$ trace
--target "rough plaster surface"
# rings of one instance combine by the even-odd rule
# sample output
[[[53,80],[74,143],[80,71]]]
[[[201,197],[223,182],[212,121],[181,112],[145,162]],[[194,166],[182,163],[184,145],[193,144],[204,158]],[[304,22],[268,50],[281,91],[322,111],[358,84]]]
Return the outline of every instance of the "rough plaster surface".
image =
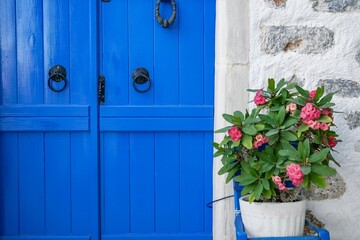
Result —
[[[342,0],[321,0],[317,1],[309,0],[294,0],[286,2],[286,6],[275,8],[266,1],[250,0],[250,59],[249,88],[259,88],[265,85],[269,76],[278,79],[283,78],[302,83],[306,89],[315,89],[319,84],[323,84],[332,91],[338,91],[333,99],[336,104],[335,110],[339,112],[335,114],[336,129],[342,141],[336,146],[334,156],[341,165],[341,168],[336,167],[340,177],[331,180],[331,188],[321,191],[314,190],[316,195],[311,199],[324,199],[309,201],[308,208],[313,211],[314,215],[326,224],[326,228],[330,231],[332,240],[360,240],[360,207],[359,203],[360,195],[360,122],[359,116],[360,108],[360,70],[358,57],[360,44],[360,1]],[[321,51],[317,52],[300,52],[303,42],[295,42],[294,37],[294,29],[301,29],[305,32],[304,28],[311,29],[328,29],[327,33],[333,32],[333,41],[331,47],[321,48],[321,36],[317,39],[313,39],[315,44],[319,44]],[[282,38],[274,35],[274,46],[286,38],[290,39],[290,51],[278,50],[274,53],[263,50],[264,34],[264,29],[268,29],[273,26],[277,26],[275,32],[268,31],[266,34],[282,33]]]
[[[302,193],[305,196],[310,200],[316,200],[335,199],[340,197],[345,193],[346,189],[346,185],[342,177],[338,174],[334,176],[326,177],[327,187],[328,188],[323,189],[315,186],[314,184],[311,189],[304,189]]]
[[[270,7],[277,8],[281,8],[286,6],[286,4],[287,0],[265,0],[265,1]]]

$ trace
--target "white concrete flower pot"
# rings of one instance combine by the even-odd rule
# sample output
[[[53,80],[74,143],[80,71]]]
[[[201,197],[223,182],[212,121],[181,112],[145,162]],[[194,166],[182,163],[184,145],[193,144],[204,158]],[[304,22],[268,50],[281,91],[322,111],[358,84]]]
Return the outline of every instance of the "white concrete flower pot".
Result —
[[[306,204],[305,198],[296,202],[282,203],[270,203],[254,202],[250,204],[247,200],[248,196],[240,197],[240,207],[245,230],[249,237],[271,237],[294,236],[302,236],[304,231]]]

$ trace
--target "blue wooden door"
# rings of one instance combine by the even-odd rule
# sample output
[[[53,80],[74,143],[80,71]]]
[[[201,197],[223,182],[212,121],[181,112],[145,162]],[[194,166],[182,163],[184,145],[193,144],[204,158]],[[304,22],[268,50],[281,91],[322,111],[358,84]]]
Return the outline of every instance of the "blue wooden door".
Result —
[[[97,9],[95,0],[0,0],[1,81],[0,104],[0,239],[97,239],[99,234],[98,146],[97,67],[97,40],[96,33]],[[48,70],[57,63],[66,67],[68,84],[63,92],[52,92],[48,86]]]
[[[176,0],[177,12],[175,23],[167,28],[161,27],[155,20],[155,0],[114,0],[101,3],[100,29],[102,38],[100,46],[101,64],[100,70],[105,78],[105,102],[100,108],[101,175],[102,233],[103,239],[212,239],[211,210],[205,206],[212,198],[212,151],[211,146],[213,126],[214,45],[215,0]],[[137,92],[132,85],[132,72],[140,66],[148,70],[152,84],[150,90],[144,93]],[[172,12],[171,1],[164,1],[160,5],[160,13],[163,18],[169,18]],[[147,89],[146,83],[140,88]]]

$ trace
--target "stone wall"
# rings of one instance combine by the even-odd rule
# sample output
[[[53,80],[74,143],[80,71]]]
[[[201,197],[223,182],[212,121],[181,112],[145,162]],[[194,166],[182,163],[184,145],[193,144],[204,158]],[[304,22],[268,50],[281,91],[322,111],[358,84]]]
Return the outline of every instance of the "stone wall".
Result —
[[[330,91],[337,91],[333,101],[337,104],[335,110],[340,112],[335,115],[335,123],[342,142],[337,145],[335,157],[342,167],[337,169],[340,175],[328,180],[331,186],[327,191],[315,190],[313,199],[308,206],[319,219],[324,222],[331,235],[332,240],[340,239],[353,240],[360,240],[360,206],[359,202],[360,196],[360,0],[250,0],[249,14],[250,18],[249,84],[250,88],[259,88],[265,85],[269,76],[277,79],[284,78],[298,82],[308,89],[313,89],[323,84]]]

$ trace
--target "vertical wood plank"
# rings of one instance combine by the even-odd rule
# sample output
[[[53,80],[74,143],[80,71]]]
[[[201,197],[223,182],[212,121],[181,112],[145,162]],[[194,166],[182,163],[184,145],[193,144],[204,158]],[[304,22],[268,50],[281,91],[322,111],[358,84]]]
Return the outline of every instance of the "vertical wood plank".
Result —
[[[180,100],[181,104],[189,104],[194,105],[199,104],[203,104],[204,91],[203,87],[204,81],[204,50],[203,46],[204,30],[203,14],[193,14],[196,13],[203,13],[203,8],[204,4],[202,0],[196,1],[186,1],[186,4],[181,4],[181,10],[179,10],[179,19],[181,19],[179,30],[179,45],[180,51],[179,55],[180,81]]]
[[[203,133],[189,133],[185,132],[180,134],[180,228],[181,232],[191,233],[204,231],[204,209],[207,207],[204,199],[204,157],[203,153],[204,145]]]
[[[17,35],[17,55],[18,57],[17,62],[18,66],[17,70],[18,78],[18,103],[25,104],[39,104],[43,103],[43,91],[44,87],[43,80],[43,32],[42,25],[43,27],[42,0],[25,0],[16,2]]]
[[[154,89],[156,88],[156,82],[154,78],[152,87],[147,93],[139,93],[135,91],[132,85],[132,80],[131,76],[134,70],[138,67],[145,67],[149,72],[151,80],[153,77],[153,55],[154,57],[153,48],[154,40],[153,36],[154,18],[154,4],[152,1],[144,0],[128,0],[129,9],[128,7],[129,25],[129,77],[124,81],[128,81],[129,87],[129,96],[131,105],[149,105],[153,104]],[[140,88],[146,86],[138,86]]]
[[[179,19],[176,19],[173,25],[165,29],[155,21],[154,32],[154,71],[153,80],[156,85],[154,89],[154,98],[155,104],[163,105],[178,104],[179,102],[179,71],[178,67],[179,63]],[[172,12],[172,8],[169,8],[167,5],[171,6],[171,3],[166,1],[160,4],[160,11],[163,16],[171,16]]]
[[[71,190],[70,175],[71,170],[70,165],[70,148],[69,133],[57,133],[51,134],[49,133],[45,135],[45,163],[46,167],[45,178],[45,193],[46,215],[46,234],[71,234],[71,219],[70,188]]]
[[[179,225],[180,221],[180,200],[179,181],[180,177],[179,170],[180,165],[179,158],[179,133],[155,133],[155,188],[156,230],[157,233],[175,233],[180,231]]]
[[[154,197],[154,137],[154,133],[130,133],[130,193],[131,233],[151,233],[155,231]]]
[[[0,133],[0,201],[0,235],[15,235],[19,234],[19,220],[18,216],[19,212],[19,195],[18,164],[18,150],[17,148],[18,144],[17,133]]]
[[[17,68],[16,64],[17,62],[16,49],[17,51],[16,42],[16,22],[15,1],[0,1],[0,32],[1,40],[0,57],[1,71],[0,75],[1,79],[0,85],[1,89],[0,94],[0,104],[13,104],[17,103]]]
[[[113,1],[110,3],[101,3],[102,11],[102,48],[104,52],[102,56],[103,60],[103,73],[106,79],[106,89],[105,104],[128,104],[129,98],[129,82],[131,79],[131,74],[129,74],[128,24],[128,0],[123,0],[121,1]]]
[[[102,199],[104,204],[103,207],[104,216],[103,223],[103,235],[107,235],[123,233],[128,233],[130,230],[130,190],[129,181],[130,177],[129,150],[130,149],[129,142],[129,133],[103,133],[104,137],[102,143],[103,149],[102,180],[103,184],[102,185],[103,195]]]
[[[45,207],[44,184],[45,186],[44,177],[44,148],[43,133],[21,133],[19,136],[18,154],[19,158],[19,170],[20,214],[20,234],[36,234],[41,235],[45,233]]]
[[[212,172],[213,166],[213,148],[211,144],[212,141],[213,143],[213,132],[205,132],[204,135],[204,189],[204,202],[205,204],[209,203],[213,201],[212,187],[213,177],[212,178],[213,170]],[[212,208],[205,207],[204,216],[205,232],[208,233],[212,233]]]
[[[72,234],[91,234],[92,238],[97,239],[99,232],[99,181],[97,133],[97,126],[98,122],[97,117],[97,97],[96,93],[97,85],[97,21],[98,4],[96,0],[83,1],[69,0],[69,17],[70,27],[69,31],[70,41],[70,61],[69,78],[71,79],[70,88],[70,102],[73,104],[90,104],[90,132],[81,133],[71,133],[71,226]]]
[[[204,104],[209,105],[214,105],[214,85],[215,79],[214,81],[215,67],[215,8],[215,4],[216,6],[215,0],[204,0],[204,59]]]

